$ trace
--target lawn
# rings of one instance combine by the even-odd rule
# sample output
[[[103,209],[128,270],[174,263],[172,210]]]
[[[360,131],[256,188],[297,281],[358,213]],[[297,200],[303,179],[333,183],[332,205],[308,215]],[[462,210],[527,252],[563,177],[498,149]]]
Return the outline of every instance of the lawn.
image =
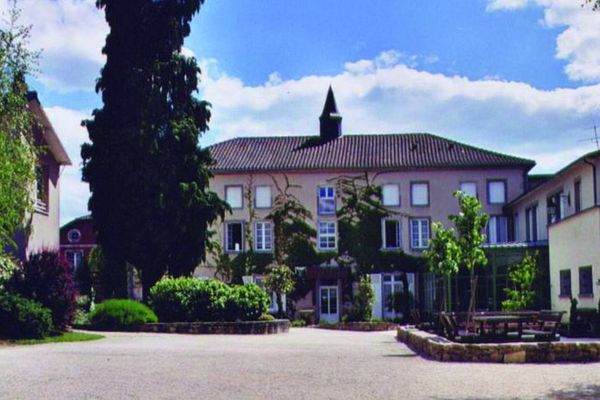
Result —
[[[93,334],[80,332],[65,332],[58,335],[51,336],[41,339],[31,339],[9,340],[4,341],[0,340],[0,343],[4,342],[5,344],[22,345],[31,345],[51,343],[74,342],[92,341],[95,340],[103,339],[105,336],[97,334]]]

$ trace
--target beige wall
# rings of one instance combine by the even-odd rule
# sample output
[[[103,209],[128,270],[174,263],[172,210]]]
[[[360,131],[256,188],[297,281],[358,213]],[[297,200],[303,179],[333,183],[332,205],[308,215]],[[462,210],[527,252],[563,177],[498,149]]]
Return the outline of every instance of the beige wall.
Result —
[[[569,312],[570,302],[569,297],[560,297],[560,270],[571,270],[571,295],[579,301],[579,307],[586,307],[597,308],[600,294],[600,289],[596,283],[600,277],[600,208],[594,207],[550,226],[549,232],[550,236],[549,244],[550,266],[551,296],[552,309]],[[583,266],[592,266],[593,297],[583,297],[579,295],[579,269]]]
[[[472,181],[477,183],[478,195],[484,206],[484,210],[491,214],[503,214],[503,205],[490,205],[487,201],[487,179],[503,179],[507,181],[507,197],[509,201],[520,195],[523,190],[523,169],[465,169],[463,170],[433,170],[399,171],[379,173],[374,182],[380,184],[392,183],[400,185],[401,199],[401,206],[390,209],[414,217],[430,217],[432,221],[441,220],[444,224],[448,224],[447,215],[458,211],[458,204],[452,193],[458,189],[461,181]],[[364,171],[329,171],[325,172],[291,172],[287,173],[291,183],[301,187],[291,190],[313,214],[313,226],[319,220],[336,220],[335,216],[318,216],[317,211],[317,188],[322,185],[332,185],[339,176],[356,176],[364,173]],[[250,174],[216,174],[211,184],[211,190],[215,191],[220,197],[225,198],[225,187],[232,185],[242,185],[246,188],[249,182]],[[429,181],[429,189],[430,205],[426,207],[412,207],[410,200],[410,185],[412,181]],[[271,174],[257,173],[252,175],[252,186],[263,185],[274,186],[273,178],[282,186],[284,180],[282,172]],[[409,223],[407,217],[399,217],[402,221],[402,245],[404,251],[411,252],[409,238]],[[226,216],[226,221],[248,221],[248,206],[244,203],[244,208]],[[264,219],[270,210],[256,210],[256,220]],[[223,240],[222,226],[219,226],[219,237]],[[277,189],[273,188],[272,192],[274,196]],[[376,174],[370,173],[371,178]]]
[[[577,179],[581,179],[581,210],[584,210],[594,205],[593,180],[593,168],[589,165],[581,162],[571,168],[563,174],[544,185],[533,190],[517,202],[510,206],[510,214],[518,214],[517,231],[516,241],[526,241],[526,209],[537,204],[537,218],[538,240],[548,240],[547,207],[547,197],[561,190],[566,194],[570,194],[570,204],[566,204],[565,211],[565,217],[575,214],[574,188],[574,184]]]
[[[58,250],[60,245],[59,233],[60,225],[60,192],[59,188],[60,174],[60,167],[56,162],[51,155],[46,155],[44,162],[48,165],[50,169],[49,173],[48,206],[46,211],[36,211],[33,213],[31,226],[32,230],[26,249],[26,254],[39,251],[43,249]]]

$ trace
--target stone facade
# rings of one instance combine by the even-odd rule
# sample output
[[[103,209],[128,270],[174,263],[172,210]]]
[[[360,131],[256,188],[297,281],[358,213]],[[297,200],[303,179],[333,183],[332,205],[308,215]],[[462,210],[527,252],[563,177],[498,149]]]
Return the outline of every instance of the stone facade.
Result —
[[[594,362],[600,361],[600,342],[552,342],[485,344],[465,344],[452,342],[445,338],[407,326],[397,328],[397,340],[404,343],[411,349],[423,357],[437,361],[450,362],[514,363],[519,363]]]

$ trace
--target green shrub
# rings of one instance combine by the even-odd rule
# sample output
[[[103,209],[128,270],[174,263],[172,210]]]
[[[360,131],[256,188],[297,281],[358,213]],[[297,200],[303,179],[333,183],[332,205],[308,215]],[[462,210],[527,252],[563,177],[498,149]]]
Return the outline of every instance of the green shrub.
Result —
[[[291,321],[291,326],[293,327],[297,327],[297,328],[301,327],[305,327],[306,325],[306,321],[301,319],[297,319],[299,320],[295,320]]]
[[[6,283],[10,281],[13,276],[18,269],[18,262],[15,258],[8,254],[4,253],[0,250],[0,289],[2,289]]]
[[[348,315],[348,321],[369,321],[372,316],[372,308],[375,298],[375,294],[371,284],[371,279],[369,275],[365,275],[359,280],[357,293],[354,296],[353,306]]]
[[[250,321],[257,320],[262,314],[267,312],[270,304],[270,299],[265,291],[255,284],[249,284],[242,286],[233,286],[230,291],[229,296],[226,302],[225,319],[228,321]]]
[[[94,309],[89,315],[89,319],[90,323],[94,328],[106,330],[134,330],[146,323],[155,323],[159,321],[153,311],[143,304],[133,300],[111,299],[96,305]]]
[[[181,278],[164,277],[150,289],[148,301],[149,304],[156,314],[161,322],[182,322],[191,320],[191,311],[189,307],[191,297],[193,292],[200,289],[200,280],[191,277]]]
[[[187,320],[192,321],[217,321],[222,319],[225,311],[227,299],[229,298],[231,289],[227,285],[220,281],[213,279],[201,280],[190,278],[197,282],[190,293],[186,300],[185,308],[187,308],[189,316]]]
[[[272,315],[268,313],[264,313],[257,319],[260,321],[271,321],[275,320],[275,317]]]
[[[36,302],[8,292],[0,293],[0,337],[10,339],[41,339],[48,335],[52,329],[52,315],[49,309]]]

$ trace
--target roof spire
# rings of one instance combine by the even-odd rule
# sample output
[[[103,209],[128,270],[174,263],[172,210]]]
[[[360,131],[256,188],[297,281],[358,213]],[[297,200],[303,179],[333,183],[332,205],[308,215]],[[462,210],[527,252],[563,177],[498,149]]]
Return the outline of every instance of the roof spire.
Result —
[[[342,134],[342,130],[341,126],[342,118],[338,111],[332,87],[330,84],[329,88],[324,106],[323,111],[319,119],[320,121],[320,136],[323,143],[339,138]]]

